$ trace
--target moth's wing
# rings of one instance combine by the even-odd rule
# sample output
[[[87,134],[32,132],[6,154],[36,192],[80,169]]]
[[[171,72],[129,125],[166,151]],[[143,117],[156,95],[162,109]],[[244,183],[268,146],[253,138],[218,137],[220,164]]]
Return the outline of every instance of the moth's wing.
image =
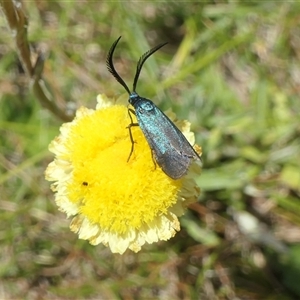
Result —
[[[182,177],[187,171],[191,162],[191,158],[187,156],[179,154],[174,148],[170,148],[168,152],[162,153],[160,151],[156,151],[156,152],[153,150],[156,161],[158,164],[166,174],[170,177],[174,179],[178,179]]]
[[[189,142],[184,135],[168,117],[157,107],[155,108],[160,111],[160,113],[164,116],[166,124],[168,121],[169,127],[169,134],[170,134],[175,137],[174,138],[171,143],[173,148],[178,149],[181,154],[194,159],[201,159],[197,153]]]
[[[183,176],[187,171],[192,159],[200,159],[198,155],[182,133],[166,115],[157,107],[153,103],[153,109],[148,111],[144,111],[141,114],[137,108],[136,113],[139,125],[143,132],[146,138],[158,164],[168,176],[174,179],[177,179]]]

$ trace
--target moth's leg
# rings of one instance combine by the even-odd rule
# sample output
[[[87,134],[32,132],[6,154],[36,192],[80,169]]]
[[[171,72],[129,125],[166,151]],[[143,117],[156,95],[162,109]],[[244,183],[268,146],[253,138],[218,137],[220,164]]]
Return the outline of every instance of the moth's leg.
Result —
[[[155,153],[153,149],[151,149],[151,153],[153,164],[154,162],[154,168],[155,166],[154,170],[156,170],[156,164],[157,166]]]
[[[130,118],[131,122],[127,127],[128,128],[131,142],[131,150],[129,156],[127,160],[127,162],[129,161],[132,154],[134,150],[134,145],[135,141],[133,139],[132,130],[131,132],[131,127],[135,126],[139,126],[139,124],[138,123],[134,123],[132,118],[131,114],[134,114],[135,116],[135,111],[132,109],[128,108],[128,114]]]

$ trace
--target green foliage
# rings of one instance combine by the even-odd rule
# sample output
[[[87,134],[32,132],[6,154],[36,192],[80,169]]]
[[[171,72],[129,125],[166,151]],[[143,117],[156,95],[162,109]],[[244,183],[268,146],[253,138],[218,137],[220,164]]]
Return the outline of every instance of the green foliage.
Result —
[[[0,39],[0,242],[2,252],[0,258],[0,275],[2,294],[5,298],[106,299],[235,299],[296,299],[300,297],[299,283],[300,199],[300,109],[299,100],[300,48],[299,3],[261,1],[257,2],[206,3],[186,2],[24,1],[29,19],[29,40],[37,48],[47,45],[50,52],[42,75],[52,96],[60,107],[95,107],[97,94],[118,95],[124,92],[106,70],[105,61],[109,47],[119,35],[123,36],[116,58],[117,68],[131,87],[136,62],[141,54],[158,43],[168,41],[168,45],[149,60],[142,72],[137,91],[153,101],[163,109],[172,108],[179,117],[190,120],[198,144],[202,146],[204,165],[202,175],[197,180],[202,192],[199,202],[191,206],[189,213],[182,218],[182,230],[170,241],[147,246],[138,254],[113,255],[103,246],[94,247],[79,239],[68,230],[69,220],[57,211],[49,185],[42,174],[52,158],[46,147],[57,134],[62,121],[41,106],[29,90],[30,82],[20,68],[14,43],[3,18],[0,19],[1,32]]]

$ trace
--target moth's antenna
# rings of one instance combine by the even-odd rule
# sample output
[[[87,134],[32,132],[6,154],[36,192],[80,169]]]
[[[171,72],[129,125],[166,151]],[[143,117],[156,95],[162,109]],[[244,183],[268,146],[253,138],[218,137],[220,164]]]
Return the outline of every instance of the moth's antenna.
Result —
[[[167,42],[160,44],[156,46],[149,50],[141,56],[137,64],[136,73],[134,78],[133,87],[133,92],[136,92],[136,87],[141,70],[143,65],[148,58],[158,50],[163,47],[163,46],[167,44]]]
[[[130,95],[131,93],[128,87],[124,81],[115,69],[113,62],[113,57],[114,51],[118,43],[121,38],[121,35],[112,45],[109,51],[106,62],[107,67],[109,71],[114,77],[125,89],[128,93]]]

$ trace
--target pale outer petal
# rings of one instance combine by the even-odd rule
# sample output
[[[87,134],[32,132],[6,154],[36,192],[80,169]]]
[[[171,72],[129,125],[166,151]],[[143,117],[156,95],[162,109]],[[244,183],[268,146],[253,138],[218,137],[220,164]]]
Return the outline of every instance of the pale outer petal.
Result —
[[[94,225],[81,215],[74,217],[71,223],[70,228],[73,232],[77,232],[80,239],[89,240],[92,245],[96,245],[102,243],[110,248],[113,253],[123,254],[128,248],[135,252],[140,251],[142,246],[146,243],[152,243],[161,240],[167,240],[174,236],[180,229],[180,224],[175,214],[169,212],[167,216],[165,215],[159,217],[151,223],[143,226],[143,227],[137,230],[134,229],[123,235],[116,234],[106,230],[102,230],[98,225]]]

